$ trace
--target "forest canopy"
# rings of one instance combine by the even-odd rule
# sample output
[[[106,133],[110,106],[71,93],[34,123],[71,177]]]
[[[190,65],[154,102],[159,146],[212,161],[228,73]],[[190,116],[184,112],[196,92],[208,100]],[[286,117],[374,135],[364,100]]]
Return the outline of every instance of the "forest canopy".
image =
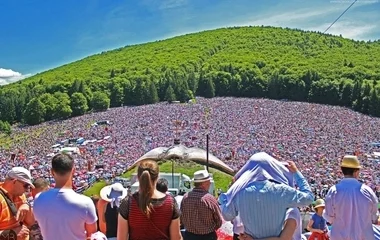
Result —
[[[0,87],[0,120],[10,123],[23,122],[30,124],[38,124],[44,121],[56,119],[63,119],[84,114],[89,111],[98,111],[120,106],[150,104],[162,101],[187,101],[195,96],[211,97],[220,96],[251,97],[294,100],[345,106],[366,114],[380,117],[380,41],[355,41],[336,36],[299,30],[270,27],[236,27],[212,30],[180,36],[165,40],[125,47],[91,56],[33,76],[16,83]]]

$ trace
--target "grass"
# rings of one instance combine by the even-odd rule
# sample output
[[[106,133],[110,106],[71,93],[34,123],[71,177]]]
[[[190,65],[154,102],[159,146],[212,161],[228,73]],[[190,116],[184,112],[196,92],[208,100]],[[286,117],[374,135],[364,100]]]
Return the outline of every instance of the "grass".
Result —
[[[215,184],[215,189],[221,188],[224,191],[226,191],[233,177],[229,175],[214,169],[210,168],[209,170],[213,175],[214,180]],[[185,174],[192,178],[193,174],[195,171],[204,169],[204,166],[191,162],[186,163],[182,163],[174,162],[174,172],[181,173]],[[88,196],[95,195],[99,195],[100,190],[107,184],[103,181],[96,183],[90,188],[83,193]],[[160,172],[171,172],[172,166],[172,161],[168,161],[164,162],[159,162]],[[127,178],[131,177],[132,174],[136,172],[135,168],[128,170],[125,174],[121,175]]]

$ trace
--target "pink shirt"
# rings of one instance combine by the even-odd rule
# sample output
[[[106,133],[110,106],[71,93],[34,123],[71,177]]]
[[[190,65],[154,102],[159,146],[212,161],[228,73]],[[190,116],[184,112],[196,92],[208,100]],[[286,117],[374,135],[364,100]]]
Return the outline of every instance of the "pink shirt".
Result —
[[[345,178],[336,185],[331,187],[326,196],[325,212],[324,212],[323,216],[328,222],[332,224],[331,235],[331,239],[338,240],[375,240],[372,224],[373,221],[377,221],[378,217],[378,200],[371,188],[364,184],[353,178]]]

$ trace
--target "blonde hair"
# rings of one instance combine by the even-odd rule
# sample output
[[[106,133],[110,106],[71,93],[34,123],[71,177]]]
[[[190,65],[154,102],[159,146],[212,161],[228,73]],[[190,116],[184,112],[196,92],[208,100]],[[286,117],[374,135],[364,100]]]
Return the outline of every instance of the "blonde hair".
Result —
[[[152,207],[151,201],[155,188],[156,190],[155,182],[157,181],[159,173],[159,167],[157,163],[157,162],[150,160],[145,160],[140,163],[138,167],[137,175],[139,180],[139,190],[138,205],[142,212],[143,212],[149,217]]]

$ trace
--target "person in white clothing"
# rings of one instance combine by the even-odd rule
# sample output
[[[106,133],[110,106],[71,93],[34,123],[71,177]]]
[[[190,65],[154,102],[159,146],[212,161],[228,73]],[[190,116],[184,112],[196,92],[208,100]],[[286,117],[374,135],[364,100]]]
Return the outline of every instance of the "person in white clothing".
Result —
[[[341,169],[345,177],[336,185],[331,187],[326,196],[325,205],[325,210],[323,216],[332,226],[330,235],[332,240],[375,240],[372,223],[377,223],[378,217],[378,200],[372,189],[364,184],[358,181],[359,173],[361,168],[360,163],[357,157],[348,155],[344,157],[341,163]]]
[[[54,178],[56,183],[54,188],[40,194],[34,203],[34,215],[41,229],[42,235],[44,240],[84,240],[91,237],[93,233],[97,232],[97,219],[96,210],[93,202],[90,198],[80,194],[77,194],[72,188],[72,179],[74,172],[74,160],[70,155],[64,154],[58,154],[52,158],[52,168],[51,172]]]

